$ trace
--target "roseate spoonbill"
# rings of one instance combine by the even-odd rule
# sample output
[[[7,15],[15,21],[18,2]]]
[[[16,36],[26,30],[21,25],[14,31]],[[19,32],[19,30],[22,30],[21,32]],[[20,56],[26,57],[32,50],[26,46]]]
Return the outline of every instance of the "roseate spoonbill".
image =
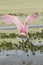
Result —
[[[27,43],[29,47],[30,42],[29,42],[28,29],[28,23],[32,22],[33,21],[37,18],[38,14],[39,13],[34,13],[28,16],[27,17],[25,21],[24,25],[21,23],[17,16],[8,15],[8,14],[1,16],[1,18],[6,22],[4,23],[11,24],[13,23],[16,24],[18,30],[20,35],[22,35],[26,37],[26,39],[28,42]],[[23,37],[22,40],[23,42]]]
[[[22,35],[27,36],[28,34],[28,23],[32,22],[32,20],[33,22],[36,17],[37,19],[38,13],[34,13],[28,16],[27,17],[25,21],[24,25],[21,23],[17,16],[8,15],[8,14],[1,16],[1,18],[6,22],[4,23],[11,24],[13,23],[16,24],[18,30],[20,35]]]

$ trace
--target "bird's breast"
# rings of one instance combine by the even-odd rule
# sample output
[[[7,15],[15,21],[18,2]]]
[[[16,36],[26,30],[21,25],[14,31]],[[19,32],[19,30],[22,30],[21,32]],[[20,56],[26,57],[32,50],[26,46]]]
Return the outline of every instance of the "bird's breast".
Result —
[[[28,34],[26,33],[28,32],[24,29],[23,29],[19,31],[21,32],[20,33]]]

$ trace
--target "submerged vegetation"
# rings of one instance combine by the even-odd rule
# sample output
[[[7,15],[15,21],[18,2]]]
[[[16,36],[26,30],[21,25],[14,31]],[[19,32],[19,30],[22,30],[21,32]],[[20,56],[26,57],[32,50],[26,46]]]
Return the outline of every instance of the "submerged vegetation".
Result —
[[[29,50],[29,48],[34,55],[33,51],[34,52],[38,51],[36,50],[41,50],[39,51],[43,52],[43,45],[41,46],[33,45],[30,41],[30,45],[29,43],[28,45],[26,41],[28,40],[24,41],[21,42],[20,40],[18,44],[14,43],[10,42],[12,41],[9,42],[5,41],[1,42],[0,47],[0,53],[3,49],[3,51],[6,50],[22,50],[26,52],[30,51]]]

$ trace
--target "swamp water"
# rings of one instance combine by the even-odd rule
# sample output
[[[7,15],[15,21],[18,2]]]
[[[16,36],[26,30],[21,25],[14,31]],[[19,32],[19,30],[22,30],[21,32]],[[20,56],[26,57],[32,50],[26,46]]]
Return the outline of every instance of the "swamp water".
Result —
[[[5,49],[4,54],[3,56],[3,52],[4,51],[0,52],[0,65],[43,65],[43,50],[41,51],[40,49],[38,50],[34,52],[33,53],[30,49],[28,52],[26,52],[22,50],[10,50],[6,51]],[[33,41],[33,44],[38,46],[42,45],[41,46],[43,45],[43,41],[39,42],[37,41]],[[8,53],[8,57],[7,55]]]

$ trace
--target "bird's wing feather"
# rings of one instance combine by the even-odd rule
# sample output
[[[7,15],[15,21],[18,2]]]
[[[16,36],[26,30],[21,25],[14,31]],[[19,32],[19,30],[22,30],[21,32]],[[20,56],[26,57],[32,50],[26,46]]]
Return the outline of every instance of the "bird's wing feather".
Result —
[[[25,25],[26,25],[31,22],[32,22],[37,18],[38,14],[39,13],[34,13],[28,16],[27,17],[25,21]]]
[[[2,18],[5,22],[5,23],[10,24],[14,23],[17,27],[19,32],[20,32],[21,28],[22,30],[23,25],[20,21],[17,16],[8,15],[7,13],[7,15],[3,15]]]
[[[28,16],[27,17],[24,24],[26,30],[28,33],[28,23],[32,22],[32,20],[33,22],[36,17],[37,19],[38,13],[33,13],[35,14],[32,14]]]

